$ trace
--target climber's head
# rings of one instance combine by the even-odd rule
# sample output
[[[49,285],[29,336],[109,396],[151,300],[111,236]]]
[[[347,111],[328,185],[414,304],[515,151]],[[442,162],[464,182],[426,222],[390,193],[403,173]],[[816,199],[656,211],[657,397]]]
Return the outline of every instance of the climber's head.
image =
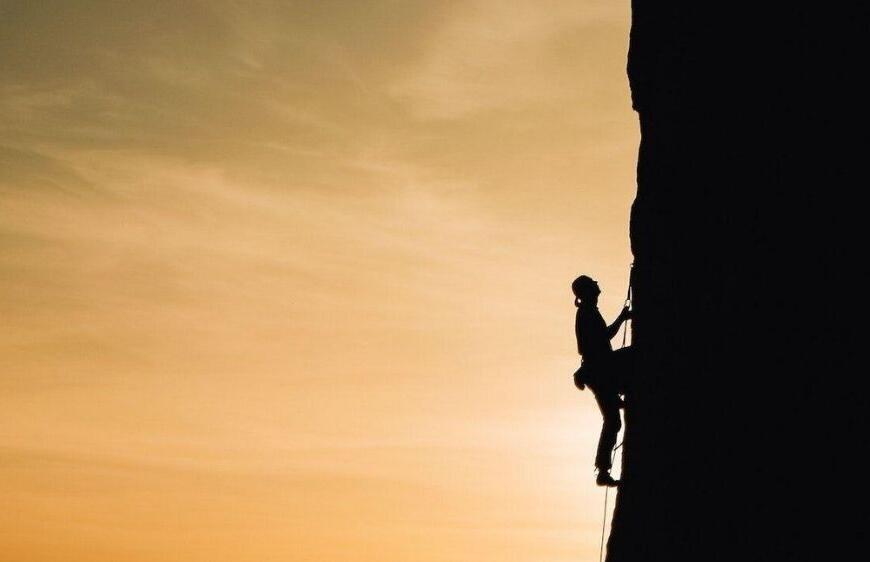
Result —
[[[575,279],[572,284],[572,290],[575,296],[575,302],[579,307],[579,302],[595,303],[601,291],[597,282],[590,277],[582,275]]]

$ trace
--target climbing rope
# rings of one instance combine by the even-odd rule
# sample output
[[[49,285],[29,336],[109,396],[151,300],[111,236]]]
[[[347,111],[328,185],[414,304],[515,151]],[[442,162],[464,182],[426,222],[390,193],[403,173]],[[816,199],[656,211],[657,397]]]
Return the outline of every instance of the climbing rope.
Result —
[[[624,305],[625,308],[631,309],[632,303],[632,280],[633,262],[630,267],[629,276],[629,280],[626,299]],[[624,325],[622,345],[621,348],[625,348],[627,339],[628,327],[628,323],[632,320],[628,319]]]
[[[604,506],[600,544],[599,558],[599,562],[603,562],[604,541],[607,519],[607,509],[608,503],[609,487],[605,487]],[[631,274],[633,267],[633,263],[630,268],[629,279],[626,300],[624,306],[630,308],[632,304],[632,293]],[[623,330],[623,337],[621,349],[626,347],[627,340],[628,326],[630,319],[625,322]],[[618,444],[612,451],[611,458],[611,467],[615,458],[616,450],[623,446],[624,441]]]
[[[604,539],[606,526],[607,516],[608,497],[609,487],[605,487],[604,508],[602,523],[602,529],[600,543],[599,562],[603,562]],[[622,447],[623,441],[613,449],[611,457],[611,466],[615,458],[616,450]]]

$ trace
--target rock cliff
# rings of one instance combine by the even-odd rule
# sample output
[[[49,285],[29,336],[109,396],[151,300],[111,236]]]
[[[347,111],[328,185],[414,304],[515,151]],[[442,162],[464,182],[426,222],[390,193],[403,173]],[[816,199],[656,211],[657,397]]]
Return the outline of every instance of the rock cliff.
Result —
[[[628,395],[622,475],[608,546],[608,562],[696,560],[794,560],[811,558],[812,546],[843,522],[829,498],[848,477],[843,469],[850,432],[856,425],[855,391],[857,333],[847,326],[863,278],[856,261],[863,253],[854,232],[864,213],[856,193],[862,157],[848,135],[863,128],[849,87],[837,78],[850,71],[850,49],[821,41],[816,13],[701,2],[634,0],[628,67],[633,102],[641,127],[636,196],[631,219],[635,319],[632,338],[643,363],[635,386]]]

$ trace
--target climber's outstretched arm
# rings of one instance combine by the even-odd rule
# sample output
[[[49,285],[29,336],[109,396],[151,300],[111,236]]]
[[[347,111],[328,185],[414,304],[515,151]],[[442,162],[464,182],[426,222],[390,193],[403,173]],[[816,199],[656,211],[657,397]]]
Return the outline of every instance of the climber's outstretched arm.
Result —
[[[611,339],[617,335],[623,323],[627,320],[631,318],[631,313],[628,307],[624,307],[620,314],[615,320],[607,329],[607,333],[608,339]]]

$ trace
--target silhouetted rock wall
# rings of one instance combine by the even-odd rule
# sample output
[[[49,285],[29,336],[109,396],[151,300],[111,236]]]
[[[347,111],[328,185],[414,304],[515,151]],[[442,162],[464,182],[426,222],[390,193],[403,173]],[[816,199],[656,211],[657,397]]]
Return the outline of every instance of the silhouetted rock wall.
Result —
[[[608,562],[696,560],[811,560],[812,542],[844,522],[826,496],[840,496],[834,487],[849,449],[841,448],[857,425],[854,380],[858,339],[847,321],[863,277],[855,266],[865,253],[854,234],[864,215],[855,187],[865,184],[859,167],[863,157],[847,134],[861,129],[850,88],[837,78],[850,71],[849,50],[822,46],[815,12],[704,3],[634,0],[628,71],[641,131],[637,176],[638,188],[631,219],[635,319],[633,341],[644,362],[640,376],[627,401],[623,472],[608,547]]]

